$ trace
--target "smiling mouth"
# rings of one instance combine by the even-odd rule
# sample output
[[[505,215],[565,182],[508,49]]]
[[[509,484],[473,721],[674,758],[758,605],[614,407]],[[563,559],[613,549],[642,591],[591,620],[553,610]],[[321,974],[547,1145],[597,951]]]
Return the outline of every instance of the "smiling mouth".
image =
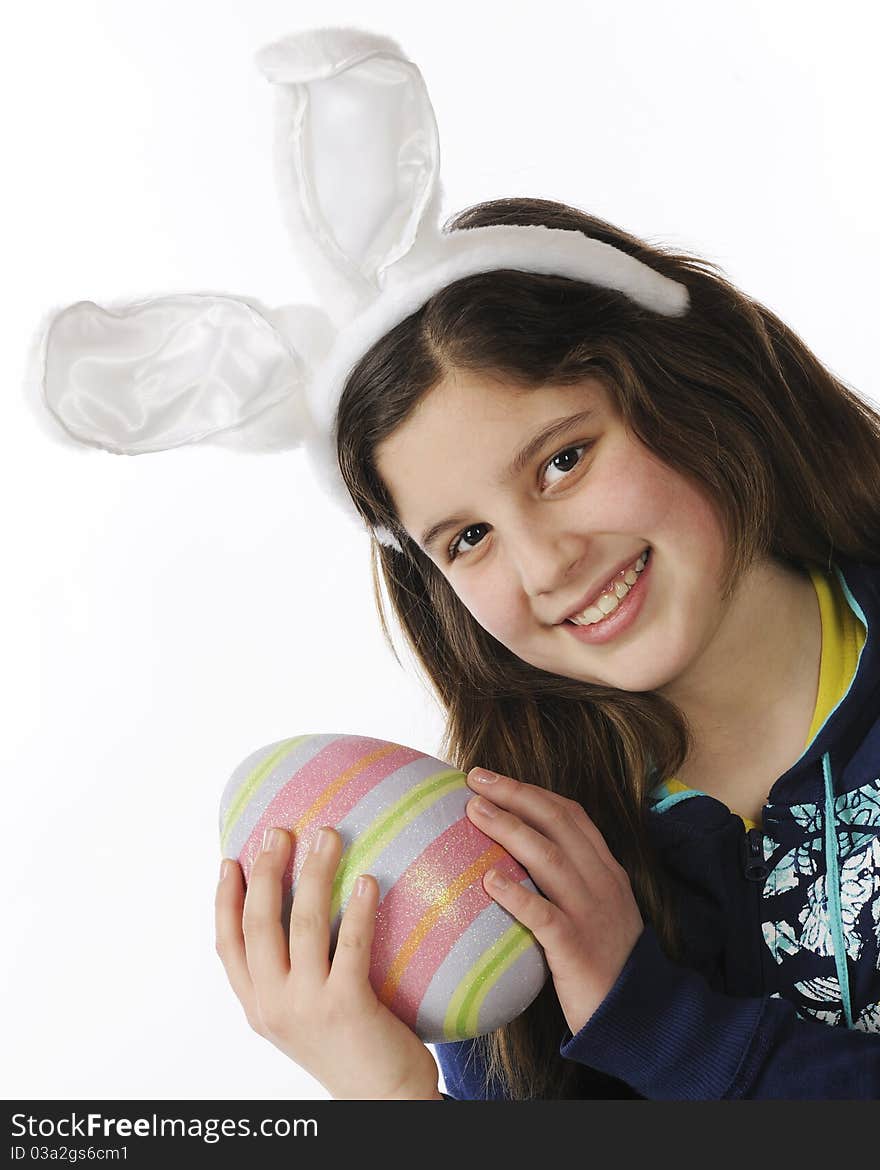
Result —
[[[617,611],[638,583],[641,575],[648,563],[651,549],[649,545],[626,570],[621,570],[613,581],[612,588],[601,591],[593,602],[578,613],[564,619],[564,623],[575,625],[580,627],[598,625]]]

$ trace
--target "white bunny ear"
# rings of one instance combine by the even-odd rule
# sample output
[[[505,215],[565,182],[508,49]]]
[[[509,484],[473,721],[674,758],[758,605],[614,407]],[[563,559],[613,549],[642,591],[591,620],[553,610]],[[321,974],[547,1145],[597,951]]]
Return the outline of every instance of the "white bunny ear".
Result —
[[[277,86],[275,158],[276,176],[285,217],[295,243],[297,259],[305,265],[323,305],[340,329],[381,292],[386,269],[412,250],[418,233],[420,249],[440,237],[439,214],[442,190],[439,180],[440,151],[435,117],[421,73],[392,38],[352,28],[325,28],[296,34],[264,47],[255,57],[260,70]]]
[[[310,368],[287,338],[294,330],[295,307],[277,311],[277,322],[255,302],[209,293],[172,295],[102,307],[90,301],[78,302],[53,315],[32,352],[40,364],[39,385],[43,403],[72,440],[122,454],[141,454],[210,440],[242,450],[281,450],[299,445],[311,427],[303,390]],[[316,310],[306,306],[299,329],[305,334],[314,323]]]

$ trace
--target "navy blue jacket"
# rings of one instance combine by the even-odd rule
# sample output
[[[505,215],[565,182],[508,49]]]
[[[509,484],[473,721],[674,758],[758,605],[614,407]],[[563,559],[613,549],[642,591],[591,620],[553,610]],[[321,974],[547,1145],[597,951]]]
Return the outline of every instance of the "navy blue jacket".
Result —
[[[762,828],[746,831],[742,820],[717,799],[693,789],[654,801],[650,828],[664,866],[673,881],[686,953],[681,964],[668,959],[648,922],[613,988],[575,1037],[567,1029],[560,1040],[559,1055],[580,1065],[583,1098],[700,1099],[880,1099],[880,567],[837,557],[833,567],[851,608],[868,629],[849,691],[827,717],[798,761],[775,781],[763,810]],[[434,1046],[449,1096],[455,1099],[503,1099],[495,1084],[486,1094],[472,1040]]]

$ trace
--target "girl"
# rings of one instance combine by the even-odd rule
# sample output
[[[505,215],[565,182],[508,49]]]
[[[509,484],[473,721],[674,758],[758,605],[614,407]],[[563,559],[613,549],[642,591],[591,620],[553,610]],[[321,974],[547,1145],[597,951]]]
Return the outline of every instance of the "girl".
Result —
[[[239,866],[229,862],[216,892],[217,948],[251,1025],[322,1082],[333,1097],[426,1099],[880,1097],[880,722],[880,416],[830,373],[776,315],[731,286],[710,263],[647,244],[581,211],[550,201],[509,199],[479,205],[453,219],[452,231],[492,224],[536,224],[583,232],[637,258],[689,289],[690,312],[678,320],[647,311],[619,292],[567,278],[504,269],[456,280],[371,347],[348,379],[337,414],[339,467],[354,503],[370,526],[386,526],[401,548],[373,543],[375,601],[390,645],[380,586],[447,715],[442,757],[469,774],[471,820],[525,866],[540,892],[486,882],[486,892],[536,934],[553,977],[523,1015],[486,1037],[435,1047],[447,1093],[430,1050],[377,1000],[367,976],[379,886],[371,875],[346,909],[332,963],[328,959],[330,891],[342,845],[334,829],[304,866],[286,939],[278,917],[290,836],[281,830],[260,856],[246,894]],[[499,775],[489,784],[476,779],[481,767]]]

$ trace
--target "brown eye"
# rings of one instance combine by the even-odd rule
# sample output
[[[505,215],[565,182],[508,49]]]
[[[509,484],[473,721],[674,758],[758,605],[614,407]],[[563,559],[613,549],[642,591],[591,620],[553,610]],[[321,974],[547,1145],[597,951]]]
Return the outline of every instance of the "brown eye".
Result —
[[[549,461],[544,470],[544,476],[559,460],[570,465],[568,466],[554,468],[563,473],[563,477],[576,467],[583,456],[579,455],[572,464],[570,457],[577,452],[585,452],[588,448],[589,444],[585,444],[567,448],[559,452]]]
[[[453,560],[460,555],[459,551],[459,547],[462,541],[472,541],[473,538],[468,535],[479,529],[484,529],[488,526],[484,524],[478,524],[470,526],[462,531],[453,541],[450,545],[447,551],[448,559]]]

